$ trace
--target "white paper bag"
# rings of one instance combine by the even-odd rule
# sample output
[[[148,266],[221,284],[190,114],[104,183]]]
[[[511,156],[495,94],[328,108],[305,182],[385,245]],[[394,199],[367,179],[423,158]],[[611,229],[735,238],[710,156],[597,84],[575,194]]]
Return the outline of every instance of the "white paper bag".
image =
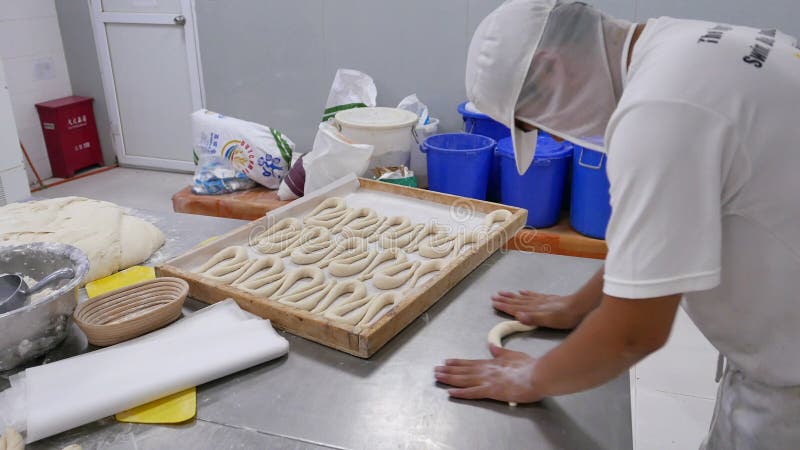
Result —
[[[373,145],[355,144],[350,141],[337,129],[333,126],[325,122],[320,124],[314,143],[312,151],[302,157],[306,175],[304,193],[308,194],[350,173],[360,176],[368,169],[374,149]]]
[[[336,74],[329,93],[322,120],[324,122],[335,116],[337,112],[358,107],[376,107],[377,89],[372,78],[368,75],[360,71],[349,69],[339,69]]]

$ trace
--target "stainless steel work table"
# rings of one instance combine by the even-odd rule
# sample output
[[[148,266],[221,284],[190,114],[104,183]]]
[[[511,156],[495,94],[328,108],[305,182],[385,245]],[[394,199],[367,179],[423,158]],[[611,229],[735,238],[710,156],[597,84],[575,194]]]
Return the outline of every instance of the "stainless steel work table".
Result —
[[[626,449],[632,447],[629,381],[627,372],[602,387],[580,394],[547,399],[537,404],[514,407],[494,401],[454,401],[434,382],[433,367],[447,358],[489,358],[485,335],[497,322],[508,319],[492,311],[488,297],[499,289],[528,289],[561,294],[574,290],[600,266],[601,261],[531,253],[511,252],[495,254],[367,361],[285,333],[290,343],[289,355],[198,387],[197,418],[189,423],[174,426],[118,424],[111,417],[30,445],[32,449],[55,448],[77,442],[85,449],[97,448],[108,449],[340,448],[372,449],[393,448],[512,448]],[[226,232],[245,222],[200,216],[139,212],[156,223],[168,235],[167,244],[155,257],[160,261],[179,254],[207,238]],[[556,331],[539,331],[512,337],[506,346],[540,356],[567,335]],[[86,350],[85,337],[74,327],[66,342],[48,355],[45,361],[63,358]],[[204,305],[189,300],[186,308],[199,309]]]

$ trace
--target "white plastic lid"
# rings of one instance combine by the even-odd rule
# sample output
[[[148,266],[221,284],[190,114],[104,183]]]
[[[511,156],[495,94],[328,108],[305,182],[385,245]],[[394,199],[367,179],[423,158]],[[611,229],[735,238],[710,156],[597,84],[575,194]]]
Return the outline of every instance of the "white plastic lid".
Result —
[[[347,127],[356,128],[383,129],[392,129],[397,128],[410,127],[418,121],[417,115],[412,112],[395,108],[383,107],[370,107],[366,108],[356,108],[338,112],[335,116],[336,121]]]

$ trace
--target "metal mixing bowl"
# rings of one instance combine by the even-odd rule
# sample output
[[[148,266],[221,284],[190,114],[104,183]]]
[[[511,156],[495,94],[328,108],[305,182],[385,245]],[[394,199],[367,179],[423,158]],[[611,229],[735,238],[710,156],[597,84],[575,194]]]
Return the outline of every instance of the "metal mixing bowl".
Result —
[[[59,269],[68,267],[76,271],[73,278],[59,282],[48,295],[35,303],[0,315],[0,371],[6,371],[45,353],[59,344],[65,338],[71,316],[77,304],[78,290],[89,268],[88,258],[85,253],[73,246],[56,243],[33,243],[0,247],[0,273],[20,273],[37,280]]]

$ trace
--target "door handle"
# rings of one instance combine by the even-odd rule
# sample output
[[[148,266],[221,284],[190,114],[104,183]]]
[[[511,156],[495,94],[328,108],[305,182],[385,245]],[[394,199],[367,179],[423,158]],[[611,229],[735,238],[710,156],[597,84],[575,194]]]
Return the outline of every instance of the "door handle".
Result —
[[[175,24],[182,26],[185,25],[186,22],[186,18],[182,15],[178,15],[180,16],[177,16],[173,19]]]

